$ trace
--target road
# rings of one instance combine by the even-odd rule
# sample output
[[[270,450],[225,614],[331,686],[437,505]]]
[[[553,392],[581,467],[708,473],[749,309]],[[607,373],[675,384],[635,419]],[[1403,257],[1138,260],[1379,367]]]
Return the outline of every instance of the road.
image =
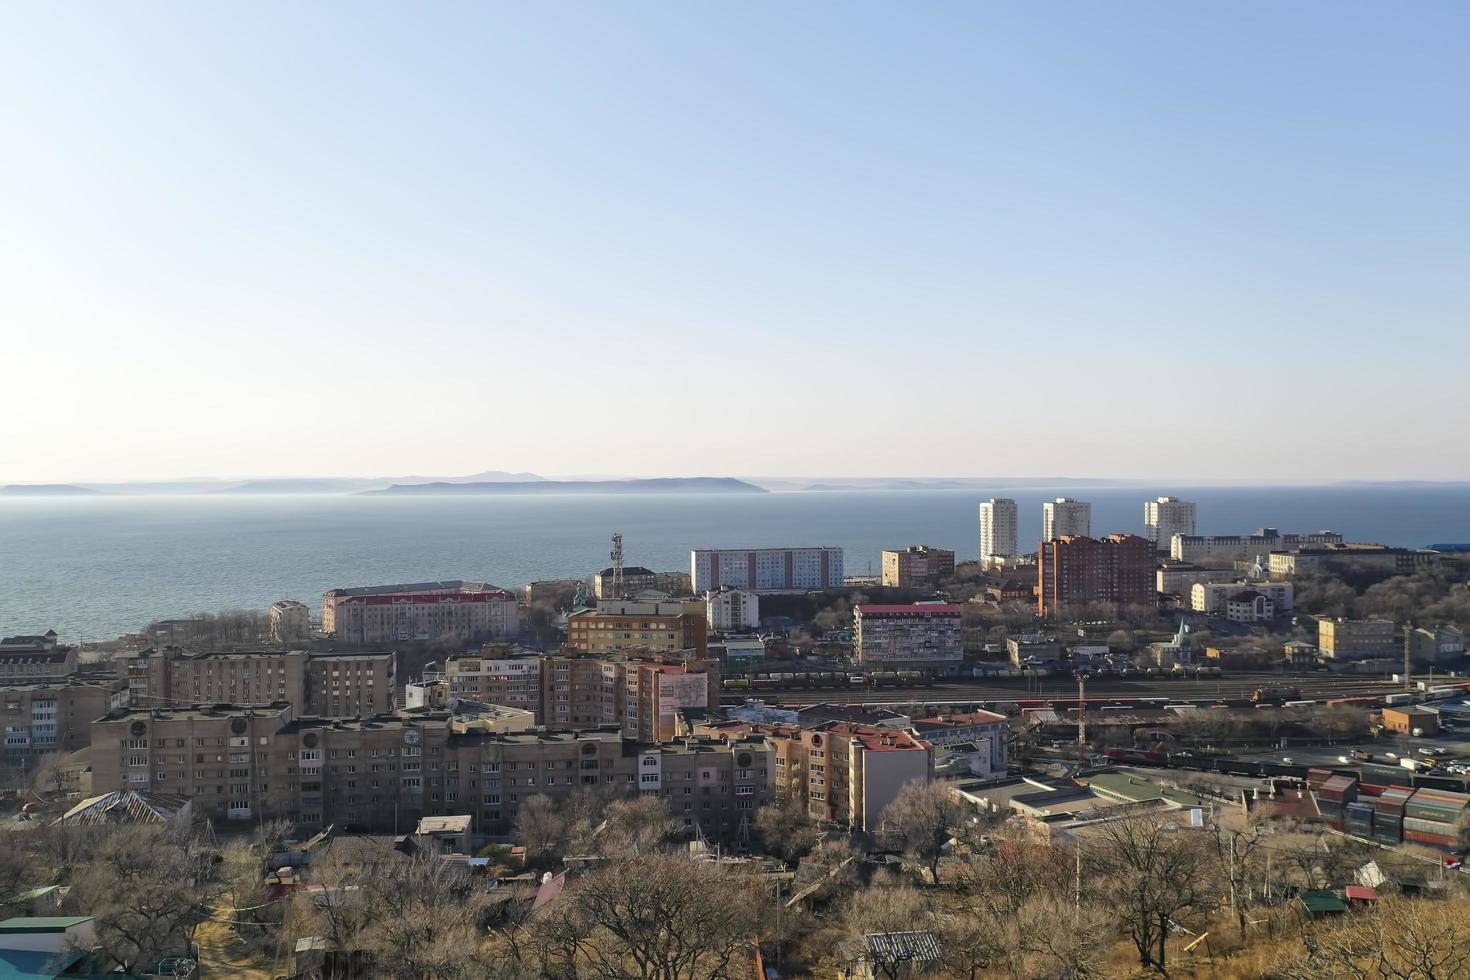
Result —
[[[1059,704],[1076,701],[1076,683],[1068,678],[1057,677],[1028,682],[1017,680],[953,680],[922,686],[902,688],[809,689],[801,688],[747,692],[722,692],[721,704],[738,705],[753,697],[771,705],[798,706],[824,702],[851,704],[900,704],[929,703],[948,704],[1045,699]],[[1165,697],[1173,701],[1245,700],[1261,687],[1284,686],[1300,688],[1302,700],[1323,700],[1335,697],[1396,693],[1403,688],[1380,678],[1363,678],[1318,674],[1238,673],[1215,678],[1186,679],[1158,678],[1094,678],[1087,683],[1087,699],[1115,698],[1121,701],[1147,697]]]

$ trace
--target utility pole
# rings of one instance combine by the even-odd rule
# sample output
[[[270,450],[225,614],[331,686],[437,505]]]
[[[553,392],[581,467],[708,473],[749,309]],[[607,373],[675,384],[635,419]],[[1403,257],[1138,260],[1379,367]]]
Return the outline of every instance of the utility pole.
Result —
[[[1406,621],[1403,628],[1403,652],[1404,662],[1403,680],[1404,691],[1412,690],[1411,676],[1412,672],[1412,646],[1413,626],[1411,621]]]
[[[1078,691],[1078,722],[1077,745],[1079,769],[1085,765],[1087,745],[1086,734],[1086,704],[1085,695],[1086,679],[1085,674],[1079,671],[1076,676]]]
[[[1074,885],[1074,920],[1080,920],[1080,904],[1082,881],[1082,855],[1081,842],[1078,838],[1074,843],[1075,866]]]

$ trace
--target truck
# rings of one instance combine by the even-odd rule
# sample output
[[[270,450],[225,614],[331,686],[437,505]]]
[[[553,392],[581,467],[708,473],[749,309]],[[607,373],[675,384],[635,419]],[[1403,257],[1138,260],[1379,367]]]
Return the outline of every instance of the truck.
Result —
[[[1296,687],[1277,686],[1258,689],[1253,692],[1251,700],[1256,703],[1290,701],[1299,699],[1301,695],[1300,689]]]

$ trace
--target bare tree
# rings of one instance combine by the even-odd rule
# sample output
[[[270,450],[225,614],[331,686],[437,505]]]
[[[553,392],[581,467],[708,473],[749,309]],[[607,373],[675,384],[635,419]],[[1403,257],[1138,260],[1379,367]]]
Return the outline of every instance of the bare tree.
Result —
[[[616,800],[609,806],[596,841],[596,853],[613,856],[630,856],[652,853],[666,849],[683,834],[682,827],[673,819],[666,801],[656,796]]]
[[[516,838],[525,849],[527,863],[536,866],[549,865],[559,860],[566,847],[570,830],[567,816],[556,802],[544,794],[535,794],[522,801],[516,816],[514,832]]]
[[[967,809],[946,784],[913,782],[904,786],[882,814],[881,824],[883,837],[928,869],[932,882],[938,884],[938,866],[946,845],[967,817]]]
[[[213,855],[197,841],[152,825],[134,825],[115,828],[100,838],[86,863],[79,865],[72,881],[73,891],[85,913],[94,917],[97,939],[104,952],[125,972],[142,972],[164,955],[189,951],[197,926],[209,916],[203,904],[214,868]]]
[[[1470,961],[1463,952],[1470,939],[1470,926],[1457,906],[1441,902],[1386,898],[1376,908],[1354,918],[1326,923],[1303,934],[1304,952],[1293,950],[1279,957],[1272,974],[1287,980],[1325,980],[1345,977],[1360,980],[1464,980],[1470,977]]]
[[[851,897],[843,910],[843,919],[849,947],[857,955],[861,955],[876,975],[892,980],[897,980],[913,965],[900,948],[867,947],[863,938],[869,935],[933,930],[936,920],[932,906],[923,892],[905,885],[871,887]]]
[[[820,833],[818,827],[800,807],[789,801],[782,801],[762,807],[757,813],[755,822],[764,850],[789,864],[798,860],[812,850],[819,841]]]
[[[736,959],[770,926],[762,914],[768,900],[757,882],[712,864],[673,854],[658,854],[616,861],[572,883],[558,902],[538,921],[536,941],[524,945],[529,955],[538,958],[537,971],[553,977],[595,977],[613,980],[711,980],[729,975]]]
[[[1172,922],[1187,913],[1207,908],[1219,893],[1211,874],[1213,864],[1207,841],[1200,833],[1184,829],[1165,819],[1145,815],[1104,824],[1086,854],[1093,867],[1093,880],[1100,883],[1102,897],[1113,909],[1134,944],[1142,967],[1166,969],[1166,945]]]

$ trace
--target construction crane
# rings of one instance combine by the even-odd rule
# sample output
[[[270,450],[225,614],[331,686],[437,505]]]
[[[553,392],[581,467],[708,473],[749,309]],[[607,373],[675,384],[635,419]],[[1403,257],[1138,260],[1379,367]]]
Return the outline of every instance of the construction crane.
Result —
[[[618,599],[625,598],[623,591],[624,587],[623,580],[624,556],[622,541],[622,534],[614,532],[612,536],[612,549],[610,556],[612,563],[612,573],[611,596]]]

